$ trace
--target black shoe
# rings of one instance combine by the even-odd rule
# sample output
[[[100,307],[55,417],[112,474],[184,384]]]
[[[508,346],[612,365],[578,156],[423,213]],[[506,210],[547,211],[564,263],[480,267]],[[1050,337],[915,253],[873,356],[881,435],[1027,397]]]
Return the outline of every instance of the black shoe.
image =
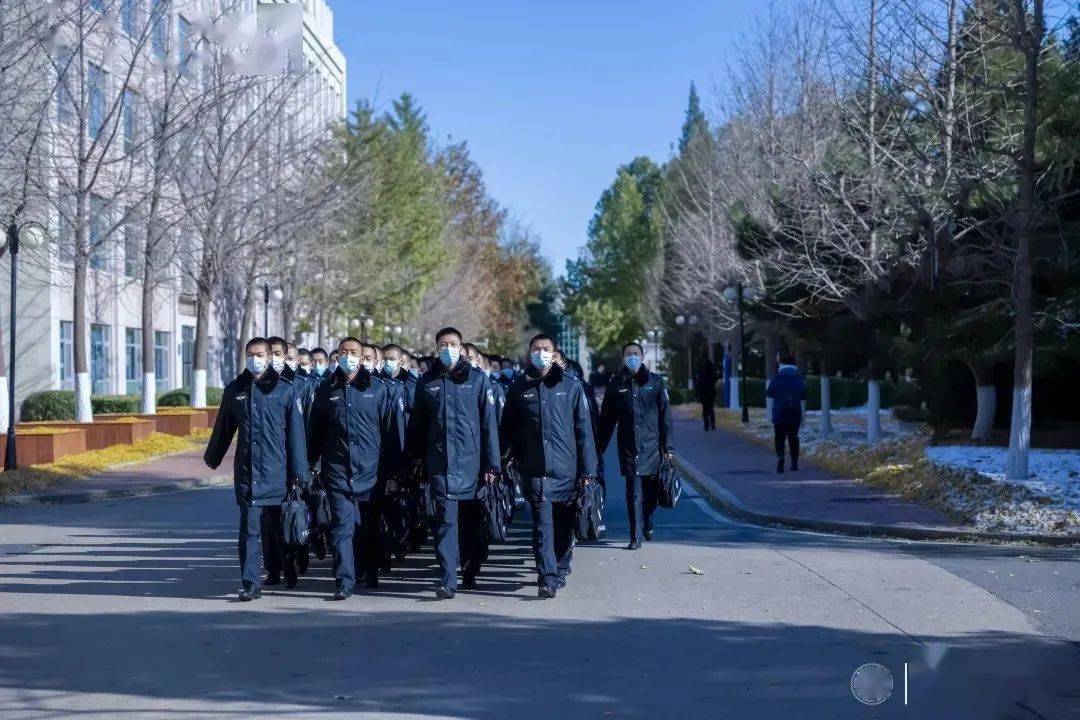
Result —
[[[629,550],[637,550],[641,548],[642,544],[640,540],[632,540],[628,545],[626,549]]]
[[[566,579],[562,577],[558,577],[556,581],[556,586],[555,584],[556,589],[562,589],[566,587],[567,583]]]
[[[476,589],[477,585],[476,577],[471,575],[465,575],[461,583],[460,588],[464,590],[472,590]]]
[[[261,598],[262,594],[261,589],[257,588],[250,589],[241,589],[238,594],[238,601],[243,602],[249,602]]]
[[[777,461],[777,465],[776,469],[777,473],[784,473],[784,459],[782,455]]]
[[[544,599],[555,599],[557,591],[555,587],[545,585],[541,585],[538,589],[538,597]]]
[[[791,471],[797,471],[798,469],[798,459],[794,457],[791,460],[791,462],[790,467]]]
[[[436,597],[443,600],[452,599],[455,597],[456,593],[455,591],[441,584],[435,590]]]
[[[280,574],[267,575],[269,576],[263,581],[263,586],[276,586],[281,584],[281,579]]]
[[[294,589],[298,583],[298,576],[294,565],[290,562],[284,573],[285,577],[284,579],[286,589]]]
[[[349,599],[353,595],[353,591],[351,590],[338,589],[330,599],[334,601],[341,601]]]
[[[652,541],[654,537],[654,529],[649,528],[644,531],[644,536],[646,541]]]
[[[379,580],[377,572],[369,572],[364,575],[363,582],[363,586],[368,589],[377,589],[379,586]]]

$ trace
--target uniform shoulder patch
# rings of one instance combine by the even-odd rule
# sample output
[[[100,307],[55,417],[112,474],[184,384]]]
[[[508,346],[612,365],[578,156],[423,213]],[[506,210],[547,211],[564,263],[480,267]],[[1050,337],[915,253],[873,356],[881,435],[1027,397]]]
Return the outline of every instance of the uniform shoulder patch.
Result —
[[[488,404],[493,406],[495,405],[494,392],[489,388],[486,393],[487,397]]]
[[[295,400],[296,410],[303,416],[303,406],[302,399],[298,396]]]

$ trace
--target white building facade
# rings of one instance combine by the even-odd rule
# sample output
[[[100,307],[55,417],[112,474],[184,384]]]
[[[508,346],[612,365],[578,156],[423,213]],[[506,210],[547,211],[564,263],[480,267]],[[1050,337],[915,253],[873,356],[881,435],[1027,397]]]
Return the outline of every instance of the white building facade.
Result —
[[[141,393],[145,372],[153,372],[158,393],[193,385],[196,309],[193,265],[199,256],[197,240],[175,228],[177,251],[155,293],[153,368],[143,368],[142,289],[138,242],[118,230],[91,255],[86,296],[86,344],[92,395]],[[46,390],[72,390],[75,386],[73,346],[75,328],[71,256],[62,242],[49,242],[43,249],[21,251],[17,307],[17,342],[14,372],[17,408],[28,394]],[[345,117],[346,66],[344,56],[333,41],[333,14],[324,0],[304,0],[294,3],[260,0],[259,5],[303,4],[303,53],[310,89],[318,100],[302,120],[327,126]],[[162,19],[146,49],[178,63],[200,27],[197,18],[207,18],[212,3],[219,11],[223,0],[82,0],[89,8],[115,13],[109,21],[128,23],[128,13],[159,13]],[[109,49],[90,45],[85,51],[92,68],[91,106],[96,92],[108,98],[125,87],[124,67],[114,67]],[[230,353],[236,338],[224,338],[211,309],[208,385],[222,387],[236,370],[220,360]],[[9,268],[0,269],[0,302],[5,360],[9,351]],[[117,208],[97,209],[91,197],[89,238],[117,224]],[[32,217],[47,226],[50,238],[65,238],[72,230],[58,211],[38,211],[47,217]],[[62,99],[58,97],[51,122],[62,122]],[[241,9],[256,10],[255,0],[244,0]],[[128,119],[118,124],[127,133]],[[6,425],[6,400],[2,419]]]

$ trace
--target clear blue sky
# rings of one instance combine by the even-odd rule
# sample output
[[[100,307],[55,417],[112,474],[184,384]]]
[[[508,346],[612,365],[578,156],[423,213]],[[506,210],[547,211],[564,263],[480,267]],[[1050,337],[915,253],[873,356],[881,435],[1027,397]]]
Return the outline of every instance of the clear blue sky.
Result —
[[[350,106],[356,98],[374,99],[383,109],[404,90],[415,94],[425,109],[437,139],[467,140],[473,156],[483,169],[490,193],[541,238],[542,249],[559,275],[585,242],[587,223],[601,192],[612,182],[617,166],[641,154],[665,161],[681,127],[690,81],[696,82],[707,111],[712,109],[714,80],[722,77],[732,44],[751,26],[756,0],[681,0],[674,2],[635,0],[457,0],[329,0],[335,15],[335,38],[347,57]]]

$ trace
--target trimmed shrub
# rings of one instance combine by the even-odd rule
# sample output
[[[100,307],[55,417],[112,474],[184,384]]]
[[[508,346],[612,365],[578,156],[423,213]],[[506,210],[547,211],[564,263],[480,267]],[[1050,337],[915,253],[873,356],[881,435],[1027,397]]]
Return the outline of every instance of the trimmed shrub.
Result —
[[[100,395],[102,396],[92,396],[91,401],[92,412],[95,414],[137,414],[140,410],[140,397],[136,395]]]
[[[867,381],[856,378],[832,377],[830,381],[830,397],[832,409],[860,407],[867,403]],[[746,381],[748,404],[752,407],[765,407],[765,383],[763,379],[749,377]],[[821,380],[819,376],[808,376],[805,381],[807,386],[807,410],[821,410]],[[897,393],[896,383],[884,381],[878,381],[881,389],[881,402],[883,410],[889,408],[894,404]]]
[[[179,388],[167,392],[159,396],[157,400],[157,405],[161,407],[179,407],[190,406],[191,398],[191,392],[189,388]],[[223,393],[223,388],[217,387],[207,387],[207,406],[213,407],[220,406]]]
[[[683,388],[668,388],[670,401],[671,405],[680,405],[695,401],[696,397],[693,392]]]
[[[75,396],[74,391],[58,390],[33,393],[25,398],[21,406],[20,419],[25,422],[57,420],[75,420]]]

